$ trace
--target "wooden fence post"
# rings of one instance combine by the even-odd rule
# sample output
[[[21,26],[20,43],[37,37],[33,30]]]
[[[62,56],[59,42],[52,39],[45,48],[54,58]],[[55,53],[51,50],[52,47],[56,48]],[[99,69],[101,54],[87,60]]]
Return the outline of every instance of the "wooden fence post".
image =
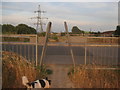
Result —
[[[75,61],[72,48],[71,49],[70,37],[68,30],[68,27],[66,22],[64,22],[65,29],[67,34],[67,36],[66,34],[67,38],[68,42],[67,40],[70,50],[70,53],[72,57],[73,65],[75,70]]]
[[[84,44],[84,54],[85,54],[84,59],[84,63],[86,66],[87,54],[87,48],[86,43],[88,38],[86,36],[86,40]]]
[[[36,34],[36,60],[35,64],[37,67],[38,59],[38,36]]]
[[[47,26],[46,32],[44,46],[43,44],[42,52],[40,60],[40,66],[42,66],[43,59],[45,55],[45,53],[47,46],[48,38],[51,28],[52,23],[50,21]]]

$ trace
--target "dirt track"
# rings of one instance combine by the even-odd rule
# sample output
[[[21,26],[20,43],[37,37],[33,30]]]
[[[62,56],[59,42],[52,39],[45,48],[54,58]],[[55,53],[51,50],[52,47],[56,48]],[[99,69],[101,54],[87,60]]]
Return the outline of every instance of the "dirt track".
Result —
[[[53,74],[52,74],[48,76],[51,81],[52,79],[52,83],[51,88],[74,88],[74,87],[67,74],[71,66],[69,65],[70,66],[66,65],[68,66],[64,65],[49,65],[49,67],[47,67],[53,71]]]

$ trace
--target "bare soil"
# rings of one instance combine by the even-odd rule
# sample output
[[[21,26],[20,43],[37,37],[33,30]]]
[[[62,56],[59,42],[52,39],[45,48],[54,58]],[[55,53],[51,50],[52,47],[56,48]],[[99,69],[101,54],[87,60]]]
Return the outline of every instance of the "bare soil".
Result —
[[[51,84],[51,88],[74,88],[73,84],[70,80],[68,76],[69,69],[73,66],[67,65],[50,65],[47,67],[53,71],[53,74],[49,75],[48,78],[52,81]]]

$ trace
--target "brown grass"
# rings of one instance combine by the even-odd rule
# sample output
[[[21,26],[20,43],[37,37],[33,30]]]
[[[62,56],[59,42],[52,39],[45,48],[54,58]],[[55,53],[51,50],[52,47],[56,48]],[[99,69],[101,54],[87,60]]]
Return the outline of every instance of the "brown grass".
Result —
[[[105,69],[107,70],[103,69],[94,69],[99,67],[95,65],[90,66],[90,65],[85,66],[84,64],[83,66],[79,66],[75,68],[75,71],[71,70],[73,71],[69,72],[69,76],[71,80],[74,84],[76,88],[120,88],[119,84],[118,86],[119,83],[118,78],[120,75],[120,71],[115,70],[111,70]],[[91,68],[93,69],[90,69]]]
[[[118,44],[119,38],[114,38],[116,37],[112,38],[89,38],[87,39],[87,43],[102,44]]]
[[[11,52],[2,52],[2,87],[5,88],[25,88],[22,84],[22,79],[21,79],[23,75],[27,76],[28,80],[31,81],[35,80],[38,76],[39,73],[37,69],[36,71],[36,68],[24,58],[23,57]]]

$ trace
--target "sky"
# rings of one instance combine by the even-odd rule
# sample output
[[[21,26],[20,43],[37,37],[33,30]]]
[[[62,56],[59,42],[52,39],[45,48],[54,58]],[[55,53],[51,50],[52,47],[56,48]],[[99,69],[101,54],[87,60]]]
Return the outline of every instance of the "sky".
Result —
[[[6,1],[2,2],[2,10],[1,8],[2,14],[0,14],[2,18],[2,24],[11,24],[16,26],[17,25],[21,23],[23,23],[35,28],[34,22],[35,23],[36,23],[36,19],[31,19],[29,18],[37,16],[37,14],[33,12],[38,9],[38,5],[41,5],[41,9],[47,12],[41,15],[44,17],[46,17],[49,19],[43,21],[47,24],[50,20],[52,23],[52,28],[51,30],[55,32],[63,32],[65,31],[64,26],[64,21],[66,21],[68,25],[69,30],[70,32],[73,26],[78,26],[79,28],[80,29],[86,31],[98,31],[102,32],[104,31],[115,30],[117,25],[118,25],[118,2],[112,2],[114,0],[110,0],[111,2],[73,2],[46,2],[48,1],[44,2],[33,2],[30,0],[31,2],[15,2],[15,0],[12,0],[10,3],[9,0],[4,0]],[[46,24],[44,27],[44,32],[46,28]]]
[[[3,0],[1,1],[8,2],[118,2],[120,0]]]

